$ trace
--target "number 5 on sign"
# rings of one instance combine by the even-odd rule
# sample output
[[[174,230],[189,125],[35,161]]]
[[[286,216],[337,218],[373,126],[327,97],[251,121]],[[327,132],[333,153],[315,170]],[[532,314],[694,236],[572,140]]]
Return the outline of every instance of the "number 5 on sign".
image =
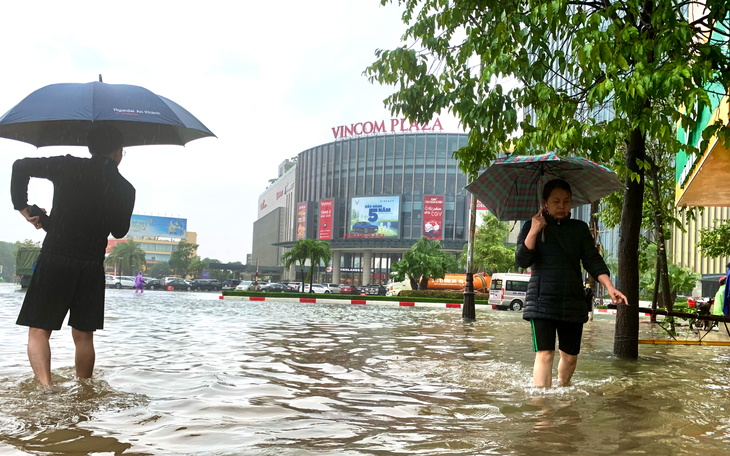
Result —
[[[370,209],[369,210],[369,216],[368,221],[370,222],[374,222],[378,220],[377,208],[372,208]]]

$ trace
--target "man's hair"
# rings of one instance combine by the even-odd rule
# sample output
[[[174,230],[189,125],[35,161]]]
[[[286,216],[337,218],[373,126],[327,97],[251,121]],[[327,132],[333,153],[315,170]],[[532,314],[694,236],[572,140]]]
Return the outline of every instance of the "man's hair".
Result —
[[[123,147],[124,139],[123,134],[116,128],[110,125],[105,124],[101,124],[90,129],[87,135],[87,142],[89,151],[92,156],[108,156],[113,152]]]
[[[553,190],[557,188],[559,189],[566,190],[572,197],[572,190],[570,184],[566,181],[562,179],[554,179],[545,184],[543,191],[543,200],[548,200]]]

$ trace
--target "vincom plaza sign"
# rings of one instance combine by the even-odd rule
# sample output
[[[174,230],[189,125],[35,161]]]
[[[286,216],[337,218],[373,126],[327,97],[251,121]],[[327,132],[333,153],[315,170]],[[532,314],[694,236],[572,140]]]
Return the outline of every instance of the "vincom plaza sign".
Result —
[[[341,139],[354,136],[382,133],[387,133],[385,119],[379,122],[375,121],[360,122],[331,128],[333,134],[335,139]],[[408,123],[404,117],[400,119],[390,119],[390,128],[389,132],[394,133],[401,132],[424,131],[444,131],[439,119],[437,118],[431,123],[420,124],[416,122]]]

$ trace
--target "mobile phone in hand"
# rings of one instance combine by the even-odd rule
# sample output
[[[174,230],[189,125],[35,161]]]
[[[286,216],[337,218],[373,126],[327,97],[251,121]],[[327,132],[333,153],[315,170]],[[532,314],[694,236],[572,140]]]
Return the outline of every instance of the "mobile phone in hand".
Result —
[[[31,208],[30,213],[29,212],[30,217],[34,217],[36,216],[41,217],[46,215],[44,211],[34,204]]]

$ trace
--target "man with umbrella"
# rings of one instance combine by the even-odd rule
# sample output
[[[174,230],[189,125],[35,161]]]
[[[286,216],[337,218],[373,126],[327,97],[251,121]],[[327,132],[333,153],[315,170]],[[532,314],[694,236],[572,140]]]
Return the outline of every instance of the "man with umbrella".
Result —
[[[67,312],[76,349],[75,361],[77,377],[88,378],[92,376],[95,359],[93,336],[95,330],[103,328],[104,314],[105,279],[103,264],[107,242],[110,233],[116,238],[123,238],[128,232],[135,199],[135,189],[119,172],[117,167],[122,161],[124,139],[122,133],[113,126],[102,124],[89,129],[87,142],[91,158],[78,158],[70,155],[46,158],[28,158],[16,161],[13,166],[11,182],[11,195],[14,208],[37,229],[43,228],[47,234],[16,324],[29,326],[28,357],[36,378],[44,385],[51,385],[50,367],[51,353],[49,341],[52,331],[60,329]],[[54,183],[53,207],[49,216],[35,206],[29,206],[27,200],[28,183],[31,177],[48,179]]]
[[[51,84],[36,90],[0,117],[0,137],[29,143],[37,146],[88,146],[92,159],[81,159],[70,156],[20,160],[14,163],[11,190],[13,205],[31,224],[48,232],[17,323],[29,327],[28,355],[36,376],[43,385],[50,384],[50,352],[49,339],[51,331],[60,329],[66,314],[70,311],[69,323],[76,346],[76,370],[79,377],[87,378],[92,375],[95,358],[92,332],[103,327],[105,279],[103,261],[109,234],[121,239],[128,232],[135,199],[135,190],[119,173],[117,168],[124,154],[123,147],[145,145],[183,145],[196,139],[215,136],[209,129],[179,104],[139,86],[103,83],[100,75],[99,82]],[[35,206],[27,206],[27,188],[30,177],[46,178],[54,183],[53,209],[49,217]]]

